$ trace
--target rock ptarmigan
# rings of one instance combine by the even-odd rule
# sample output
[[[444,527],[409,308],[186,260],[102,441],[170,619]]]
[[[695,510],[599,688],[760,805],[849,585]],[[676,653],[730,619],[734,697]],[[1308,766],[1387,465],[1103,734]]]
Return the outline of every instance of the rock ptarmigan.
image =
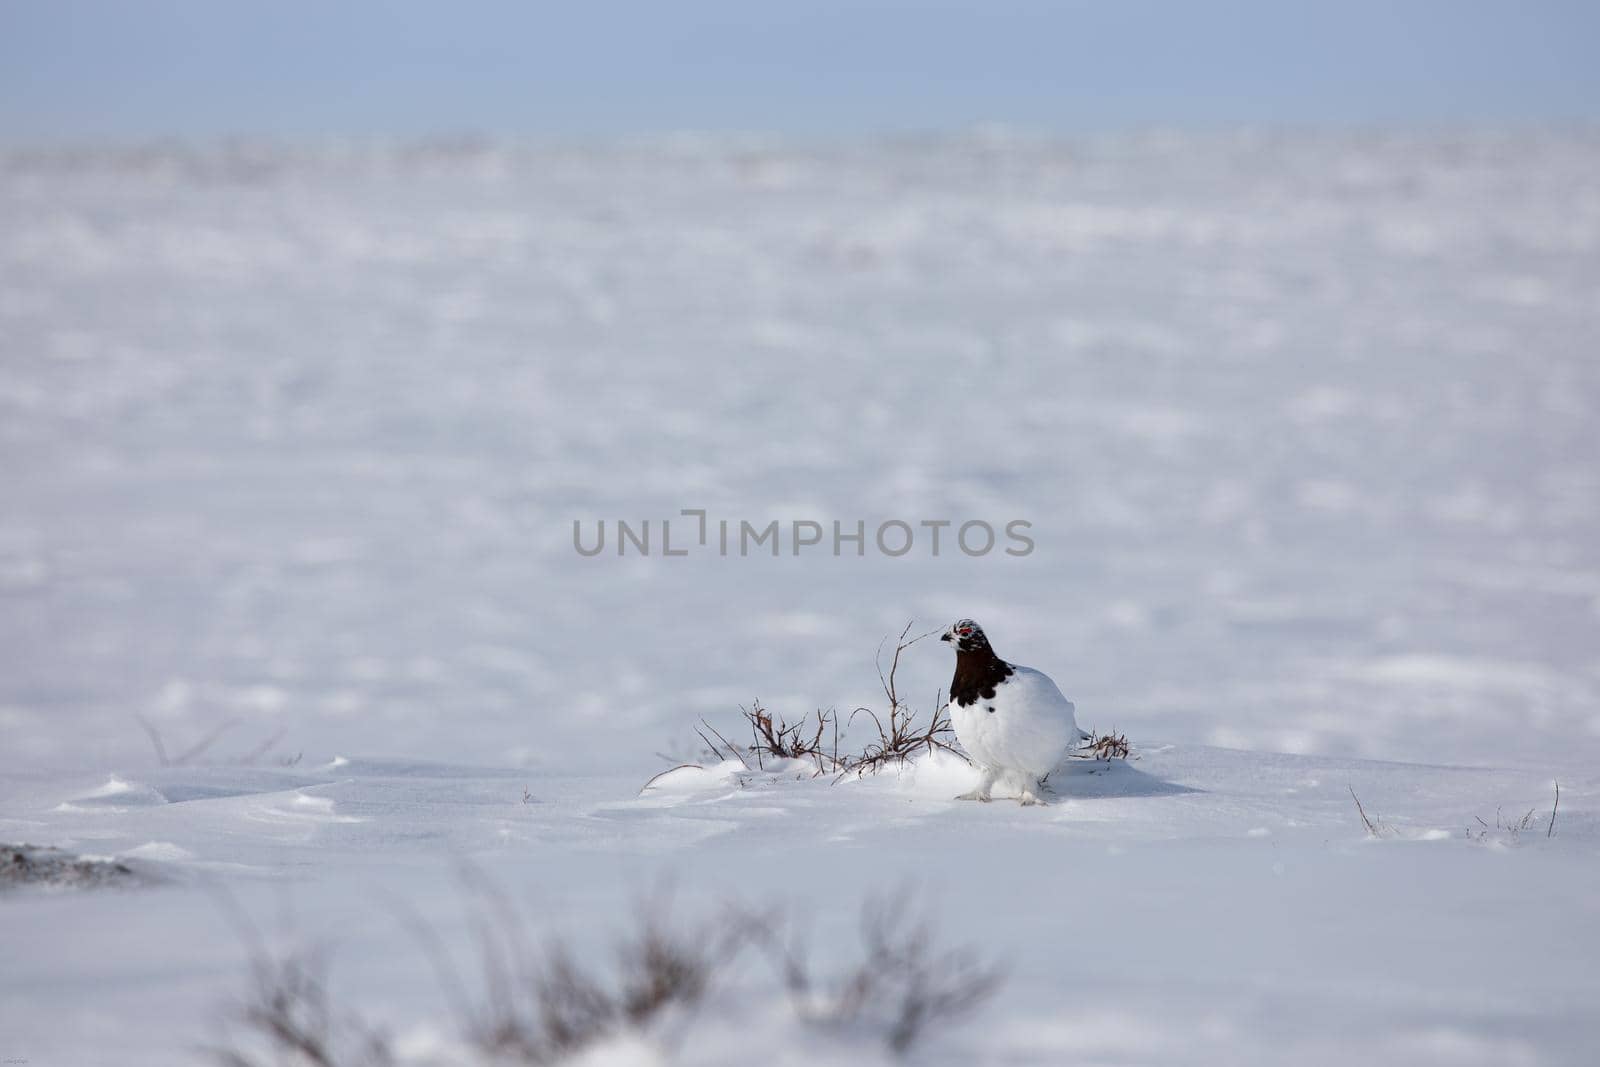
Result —
[[[1021,805],[1042,803],[1037,791],[1042,778],[1054,769],[1068,748],[1089,737],[1076,724],[1073,705],[1047,675],[1027,667],[1007,663],[996,656],[982,628],[970,618],[953,623],[940,639],[955,645],[956,665],[947,708],[958,739],[979,768],[982,776],[977,788],[956,798],[988,801],[997,780],[1016,790]]]

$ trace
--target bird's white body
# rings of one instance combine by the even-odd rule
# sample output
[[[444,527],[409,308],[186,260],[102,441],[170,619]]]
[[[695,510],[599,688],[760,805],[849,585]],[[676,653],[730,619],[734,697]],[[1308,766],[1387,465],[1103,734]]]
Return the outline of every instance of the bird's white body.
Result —
[[[1053,771],[1068,749],[1086,737],[1075,722],[1075,707],[1048,676],[1031,668],[1011,664],[1012,673],[995,686],[993,698],[978,697],[973,703],[961,705],[951,701],[947,710],[958,739],[984,775],[978,788],[966,796],[986,801],[997,780],[1014,790],[1024,804],[1039,802],[1036,792],[1040,778]]]

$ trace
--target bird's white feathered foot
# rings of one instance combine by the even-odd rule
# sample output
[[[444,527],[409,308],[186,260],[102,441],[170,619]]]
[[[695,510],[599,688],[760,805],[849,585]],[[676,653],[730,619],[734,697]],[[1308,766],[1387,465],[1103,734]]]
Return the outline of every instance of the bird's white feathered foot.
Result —
[[[993,786],[998,777],[998,771],[987,768],[982,768],[980,782],[976,788],[966,793],[958,795],[955,799],[988,802],[992,799],[991,792]]]

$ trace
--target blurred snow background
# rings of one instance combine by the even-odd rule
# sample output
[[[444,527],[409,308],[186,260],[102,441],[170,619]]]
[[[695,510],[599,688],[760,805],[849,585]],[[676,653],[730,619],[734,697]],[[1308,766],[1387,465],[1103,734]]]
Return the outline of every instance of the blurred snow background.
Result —
[[[493,139],[261,142],[6,150],[0,158],[0,719],[11,759],[55,769],[150,759],[138,713],[179,746],[232,719],[215,755],[241,754],[282,730],[280,753],[428,756],[531,767],[650,771],[693,721],[754,697],[783,712],[871,699],[873,647],[907,621],[979,617],[1005,656],[1049,670],[1078,703],[1080,722],[1164,742],[1556,769],[1600,756],[1600,140],[1593,132],[1211,133],[1046,137],[995,129],[945,137],[808,141],[720,136],[528,143]],[[1030,519],[1038,549],[1029,557],[782,558],[580,559],[571,547],[572,520],[658,519],[695,506],[735,520]],[[919,645],[902,676],[924,706],[948,679],[947,657]]]

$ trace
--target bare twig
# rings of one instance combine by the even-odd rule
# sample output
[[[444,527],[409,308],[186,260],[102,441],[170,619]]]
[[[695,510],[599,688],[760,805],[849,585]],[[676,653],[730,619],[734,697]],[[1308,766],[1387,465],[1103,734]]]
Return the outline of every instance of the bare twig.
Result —
[[[906,625],[897,641],[888,674],[886,679],[882,668],[881,657],[883,646],[888,640],[887,636],[881,640],[875,660],[881,684],[888,699],[892,717],[897,709],[902,709],[906,706],[899,699],[896,687],[896,678],[900,657],[911,646],[938,631],[931,630],[907,641],[906,636],[914,624],[913,620]]]
[[[1091,740],[1077,751],[1069,752],[1069,757],[1109,762],[1115,759],[1127,760],[1131,753],[1131,746],[1124,734],[1116,733],[1097,734],[1091,731]]]
[[[155,751],[159,764],[167,767],[170,763],[161,735],[148,721],[142,714],[135,713],[133,717],[147,735]]]
[[[748,931],[738,924],[685,924],[674,922],[664,898],[637,907],[637,924],[618,941],[614,973],[607,975],[557,941],[531,951],[520,919],[497,893],[487,899],[488,915],[479,904],[480,954],[486,963],[482,1006],[463,1018],[469,1041],[494,1062],[541,1064],[564,1062],[598,1041],[625,1029],[643,1030],[673,1008],[693,1008],[703,999],[721,970],[736,957]],[[513,947],[509,959],[481,938],[485,933]]]
[[[836,772],[835,783],[851,772],[861,775],[879,770],[890,762],[903,762],[921,753],[943,750],[967,759],[954,744],[954,733],[947,710],[936,696],[935,709],[925,723],[919,722],[917,713],[898,694],[898,667],[907,648],[939,631],[935,629],[910,638],[911,622],[899,634],[887,667],[882,660],[889,637],[881,641],[874,659],[881,686],[889,703],[885,715],[865,706],[853,710],[842,725],[847,731],[862,714],[872,720],[878,737],[856,754],[841,753],[841,718],[835,709],[819,710],[791,722],[769,711],[757,700],[740,708],[752,735],[747,746],[734,745],[703,718],[694,730],[712,759],[736,759],[750,771],[748,755],[754,755],[758,769],[764,771],[766,758],[810,761],[814,766],[813,776]],[[662,755],[676,764],[671,769],[699,765],[695,759]],[[823,740],[831,732],[831,745]]]
[[[255,989],[240,1016],[245,1025],[278,1054],[271,1062],[281,1062],[285,1052],[296,1062],[316,1067],[352,1067],[360,1064],[387,1067],[395,1062],[385,1038],[355,1018],[336,1015],[324,977],[325,969],[321,958],[309,953],[295,953],[277,958],[258,958],[253,965]],[[224,1064],[239,1065],[256,1062],[237,1049],[220,1051]]]
[[[707,738],[705,734],[698,726],[695,730],[696,734],[707,747],[708,752],[720,761],[725,758],[719,748]]]
[[[638,795],[642,795],[646,791],[657,781],[661,778],[676,771],[684,769],[705,769],[699,764],[679,764],[679,765],[665,769],[650,778],[640,789]]]
[[[1347,786],[1358,810],[1361,819],[1369,836],[1376,838],[1383,837],[1388,828],[1382,822],[1381,817],[1375,820],[1367,815],[1361,802],[1355,793],[1352,786]]]
[[[729,755],[725,755],[722,747],[708,737],[703,729],[696,727],[696,734],[707,747],[708,751],[719,761],[731,758],[738,759],[748,770],[748,764],[740,753],[724,739],[721,741],[727,747]],[[711,729],[707,723],[702,718],[702,726],[706,729]],[[720,739],[720,735],[712,730],[710,731]]]
[[[1482,817],[1473,816],[1479,827],[1476,831],[1469,826],[1466,832],[1467,839],[1481,843],[1498,842],[1514,843],[1527,831],[1534,826],[1537,808],[1531,808],[1521,816],[1509,818],[1504,814],[1503,808],[1497,808],[1495,822],[1492,828]],[[1553,822],[1557,811],[1553,807],[1551,815],[1552,826],[1547,828],[1547,839],[1553,831]],[[1559,787],[1557,786],[1557,804],[1559,804]]]
[[[472,1003],[467,984],[439,933],[410,904],[387,892],[379,891],[404,928],[416,938],[434,973],[434,977],[443,990],[457,1019],[471,1018]]]
[[[212,746],[224,733],[235,725],[235,720],[229,719],[219,724],[188,749],[173,759],[173,765],[182,766],[202,754]]]
[[[1547,833],[1547,839],[1553,836],[1556,823],[1559,806],[1560,796],[1559,781],[1554,779],[1555,793],[1555,800],[1548,826]]]
[[[482,872],[468,865],[460,871],[470,904],[467,919],[482,978],[470,983],[439,933],[402,904],[399,917],[420,941],[467,1044],[468,1062],[541,1065],[572,1062],[596,1045],[631,1031],[653,1042],[671,1042],[750,946],[765,949],[798,1017],[813,1025],[871,1027],[895,1054],[904,1054],[929,1031],[981,1006],[1001,984],[1000,971],[965,949],[939,949],[930,924],[905,891],[868,901],[861,913],[859,960],[836,974],[816,975],[809,966],[799,931],[771,906],[758,910],[731,903],[695,922],[675,919],[663,897],[633,908],[635,918],[618,939],[611,968],[553,941],[535,946],[517,908]],[[384,1034],[343,1008],[326,979],[322,955],[310,950],[272,953],[248,916],[229,898],[223,902],[251,952],[252,993],[236,1016],[248,1027],[244,1041],[211,1052],[226,1067],[392,1067],[396,1059]],[[751,1010],[763,1008],[766,993],[749,990]]]
[[[239,759],[242,764],[252,764],[266,755],[287,734],[287,727],[281,727],[266,739]]]
[[[750,726],[752,735],[750,750],[756,754],[760,766],[764,769],[764,757],[806,760],[815,763],[817,775],[838,767],[837,750],[837,714],[831,710],[817,710],[814,730],[810,726],[810,717],[806,716],[793,725],[780,717],[776,718],[756,700],[747,708],[741,706],[741,710]],[[823,734],[831,725],[834,731],[834,754],[830,757],[822,743]]]
[[[840,758],[838,752],[839,736],[838,717],[836,712],[832,717],[832,724],[833,740],[831,760],[834,767],[840,766]]]
[[[887,637],[881,642],[875,659],[882,687],[889,704],[886,715],[887,721],[870,708],[861,707],[852,712],[851,721],[859,714],[866,714],[872,719],[878,733],[878,740],[868,744],[859,756],[842,764],[840,777],[852,770],[859,776],[870,771],[875,772],[891,762],[903,762],[919,752],[931,752],[938,749],[961,755],[952,743],[953,733],[946,707],[937,705],[925,727],[918,726],[916,713],[898,696],[897,673],[901,655],[912,645],[938,631],[933,629],[907,641],[913,623],[908,623],[898,638],[887,673],[883,671],[882,656]]]
[[[937,951],[931,922],[919,916],[909,893],[901,892],[866,902],[861,917],[862,960],[843,972],[823,980],[814,976],[807,960],[804,938],[773,916],[756,917],[752,923],[757,940],[774,964],[799,1015],[824,1026],[847,1026],[864,1023],[881,1029],[886,1043],[896,1054],[904,1054],[930,1027],[950,1021],[979,1007],[1000,986],[1001,972],[964,950]]]
[[[293,1064],[311,1067],[392,1067],[395,1061],[385,1037],[352,1014],[338,1012],[325,980],[325,963],[320,953],[303,949],[280,953],[269,951],[259,929],[231,895],[222,887],[214,887],[214,897],[251,955],[252,988],[246,1000],[233,1016],[252,1037],[244,1046],[211,1048],[208,1052],[226,1067],[260,1067],[265,1064]],[[264,1046],[271,1053],[264,1059],[255,1058],[255,1047]]]
[[[159,762],[163,766],[181,766],[205,752],[229,729],[236,723],[234,719],[225,720],[217,725],[194,744],[176,756],[170,758],[160,732],[141,714],[135,713],[134,718],[147,735],[154,749]]]
[[[708,722],[702,717],[701,724],[705,729],[709,730],[729,753],[749,770],[748,762],[738,748],[730,742]],[[701,739],[707,743],[720,757],[720,750],[701,733]]]

